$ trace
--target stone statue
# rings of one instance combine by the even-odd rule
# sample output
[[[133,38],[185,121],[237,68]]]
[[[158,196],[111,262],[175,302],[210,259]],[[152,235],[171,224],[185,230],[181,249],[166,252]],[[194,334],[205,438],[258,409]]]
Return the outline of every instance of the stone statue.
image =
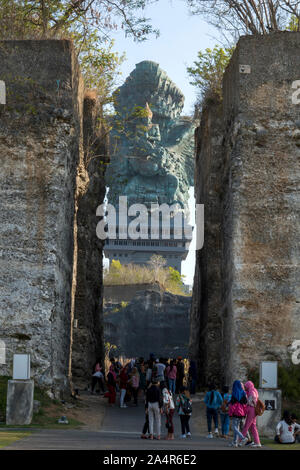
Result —
[[[194,127],[192,118],[180,116],[184,103],[184,96],[157,63],[150,61],[144,61],[139,63],[123,84],[114,94],[116,115],[113,122],[111,136],[111,162],[106,174],[107,184],[110,188],[108,198],[112,204],[117,204],[119,195],[127,196],[129,205],[136,203],[142,203],[148,206],[152,203],[164,203],[171,204],[178,202],[182,206],[187,203],[189,186],[193,185],[194,159]]]

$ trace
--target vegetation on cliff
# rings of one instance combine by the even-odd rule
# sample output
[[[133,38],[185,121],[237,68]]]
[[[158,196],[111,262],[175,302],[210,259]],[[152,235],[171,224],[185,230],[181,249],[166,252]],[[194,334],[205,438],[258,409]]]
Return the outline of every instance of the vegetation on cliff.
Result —
[[[158,283],[162,289],[176,295],[188,295],[184,287],[183,281],[184,277],[176,270],[171,267],[164,268],[165,264],[158,260],[158,257],[164,259],[155,254],[151,260],[149,267],[141,265],[135,264],[122,265],[119,260],[112,260],[110,267],[104,274],[104,285],[114,285]]]
[[[188,74],[192,80],[190,83],[196,87],[198,92],[197,105],[201,107],[201,106],[205,100],[215,98],[222,99],[222,80],[225,69],[227,67],[235,47],[223,48],[217,45],[212,49],[208,48],[204,51],[198,51],[198,59],[194,61],[193,66],[188,67],[187,70]]]

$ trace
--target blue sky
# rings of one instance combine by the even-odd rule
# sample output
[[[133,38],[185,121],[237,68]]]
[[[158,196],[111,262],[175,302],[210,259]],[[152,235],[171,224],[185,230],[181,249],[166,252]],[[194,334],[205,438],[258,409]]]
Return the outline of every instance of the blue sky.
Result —
[[[185,97],[185,106],[182,114],[193,114],[193,107],[196,97],[196,88],[189,84],[189,78],[186,71],[187,66],[191,66],[197,58],[197,52],[216,45],[218,41],[218,34],[215,29],[207,24],[197,16],[190,16],[185,0],[161,0],[146,9],[144,16],[151,18],[151,23],[153,27],[160,30],[159,38],[152,37],[143,43],[136,43],[130,38],[125,38],[123,32],[114,33],[115,43],[114,50],[120,53],[126,52],[126,60],[121,67],[122,75],[119,82],[122,83],[134,68],[136,64],[144,60],[152,60],[158,63],[161,67],[182,91]],[[193,281],[195,258],[194,243],[193,241],[187,259],[182,264],[182,274],[186,275],[185,282],[191,285]],[[194,200],[192,189],[190,195],[190,209],[193,213]]]
[[[190,16],[185,0],[162,0],[148,7],[145,12],[144,16],[151,18],[151,23],[153,27],[160,30],[160,37],[156,40],[154,36],[142,43],[136,43],[130,38],[124,38],[124,32],[114,33],[115,43],[114,51],[125,52],[127,59],[121,68],[122,74],[121,81],[123,81],[135,67],[136,64],[144,60],[152,60],[159,63],[161,67],[182,91],[186,98],[185,107],[183,113],[188,114],[193,113],[193,104],[195,100],[195,87],[189,84],[189,78],[186,71],[187,66],[192,65],[197,58],[197,52],[213,46],[218,42],[216,29],[208,25],[198,16]]]

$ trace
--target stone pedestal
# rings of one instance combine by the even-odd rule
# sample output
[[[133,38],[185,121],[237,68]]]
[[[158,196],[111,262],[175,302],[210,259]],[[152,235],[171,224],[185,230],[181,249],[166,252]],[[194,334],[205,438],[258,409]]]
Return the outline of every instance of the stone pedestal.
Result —
[[[33,414],[34,380],[8,380],[7,396],[6,419],[6,425],[26,425],[31,424]]]
[[[258,389],[259,395],[260,400],[265,404],[266,409],[262,416],[257,417],[257,425],[260,435],[268,437],[274,437],[276,433],[276,426],[281,419],[282,415],[282,397],[281,390],[275,389]]]

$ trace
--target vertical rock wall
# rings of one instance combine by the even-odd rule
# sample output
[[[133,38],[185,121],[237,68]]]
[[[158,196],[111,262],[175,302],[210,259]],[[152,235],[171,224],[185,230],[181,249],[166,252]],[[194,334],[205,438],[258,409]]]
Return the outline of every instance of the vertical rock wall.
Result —
[[[11,375],[12,353],[31,353],[32,373],[38,383],[56,392],[67,388],[71,374],[71,358],[73,339],[73,323],[76,288],[80,289],[85,282],[81,274],[80,259],[85,256],[82,239],[90,229],[90,225],[84,228],[86,233],[80,237],[79,258],[77,243],[77,230],[83,230],[84,216],[81,200],[87,189],[89,178],[85,168],[83,141],[83,85],[70,41],[5,41],[0,44],[0,79],[6,83],[6,105],[0,105],[1,199],[1,267],[0,296],[0,339],[6,343],[6,366],[1,366],[1,374]],[[99,270],[99,284],[101,289],[101,260]],[[82,351],[83,358],[87,353],[88,343]]]
[[[75,311],[74,315],[75,325],[73,332],[72,363],[72,374],[74,381],[90,380],[92,368],[96,358],[104,359],[103,342],[103,329],[102,306],[103,302],[102,265],[102,255],[103,242],[96,235],[96,226],[99,220],[96,216],[96,209],[103,201],[105,194],[104,176],[107,159],[106,129],[99,129],[98,121],[100,111],[96,96],[88,92],[84,100],[84,117],[83,121],[84,143],[84,157],[88,180],[89,180],[87,189],[78,200],[77,225],[78,229],[77,239],[78,243],[77,272],[77,283],[75,299]]]
[[[218,132],[220,144],[211,155],[204,151],[201,171],[210,165],[208,178],[213,181],[217,178],[221,183],[221,207],[213,216],[210,207],[214,205],[215,197],[213,185],[202,180],[200,192],[206,205],[205,222],[207,239],[202,253],[198,254],[195,280],[200,277],[200,287],[196,287],[194,302],[195,308],[194,319],[204,317],[203,331],[198,337],[200,352],[206,345],[203,335],[216,334],[218,338],[222,337],[221,347],[216,348],[207,359],[203,369],[211,361],[221,366],[220,380],[230,381],[235,378],[246,378],[249,368],[257,367],[261,360],[272,360],[287,361],[290,356],[290,347],[295,339],[300,339],[300,268],[299,264],[300,230],[300,195],[299,104],[292,103],[293,83],[299,79],[299,59],[300,33],[277,33],[262,37],[242,37],[224,76],[223,129]],[[206,289],[210,278],[208,272],[202,272],[210,263],[221,265],[221,284],[213,289]],[[204,112],[200,135],[202,141],[208,133],[213,135],[216,123],[208,120]],[[221,251],[216,229],[216,240],[209,235],[209,227],[214,227],[214,216],[218,219],[217,224],[221,229]],[[216,314],[215,306],[221,295],[220,319]],[[220,367],[212,365],[217,376]],[[208,136],[209,146],[215,141]],[[202,267],[200,259],[208,260]],[[207,373],[204,380],[210,380]]]
[[[198,363],[199,381],[203,386],[208,381],[218,381],[221,370],[219,355],[222,342],[221,288],[221,234],[222,206],[221,202],[222,186],[222,151],[221,153],[223,123],[222,118],[222,105],[217,98],[203,109],[201,123],[195,134],[195,198],[197,204],[204,204],[205,210],[205,220],[204,233],[205,245],[203,249],[196,252],[196,260],[191,315],[190,354]]]

